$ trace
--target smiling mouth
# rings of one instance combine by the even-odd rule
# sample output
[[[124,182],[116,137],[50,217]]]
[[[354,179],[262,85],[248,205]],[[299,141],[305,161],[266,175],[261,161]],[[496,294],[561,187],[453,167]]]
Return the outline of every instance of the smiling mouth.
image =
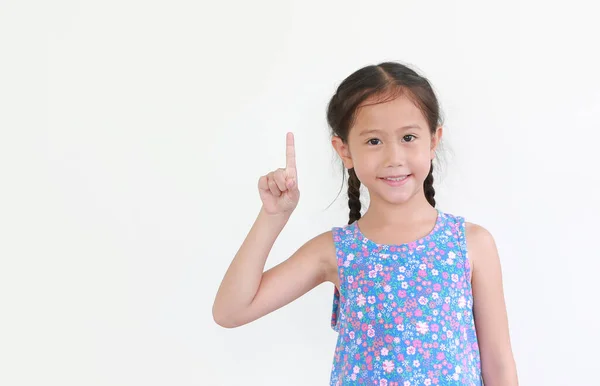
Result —
[[[386,177],[378,177],[381,179],[389,181],[402,181],[409,177],[411,175],[409,174],[407,175],[390,176]]]

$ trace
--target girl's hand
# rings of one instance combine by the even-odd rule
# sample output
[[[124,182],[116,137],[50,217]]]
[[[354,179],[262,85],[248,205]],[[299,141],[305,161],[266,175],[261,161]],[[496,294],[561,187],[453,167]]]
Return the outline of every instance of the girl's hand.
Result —
[[[293,134],[289,132],[286,139],[286,167],[277,169],[259,178],[258,184],[259,192],[263,205],[263,210],[269,215],[285,214],[289,215],[294,210],[298,203],[300,194],[298,189],[296,168],[295,155],[294,138]]]

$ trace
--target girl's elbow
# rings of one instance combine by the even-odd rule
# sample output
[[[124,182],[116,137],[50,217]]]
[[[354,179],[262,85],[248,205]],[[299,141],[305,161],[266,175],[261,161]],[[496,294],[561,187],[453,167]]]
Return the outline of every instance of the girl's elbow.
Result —
[[[516,365],[512,355],[501,360],[496,361],[493,363],[484,364],[482,368],[482,373],[484,380],[484,384],[487,386],[518,386],[518,379]]]

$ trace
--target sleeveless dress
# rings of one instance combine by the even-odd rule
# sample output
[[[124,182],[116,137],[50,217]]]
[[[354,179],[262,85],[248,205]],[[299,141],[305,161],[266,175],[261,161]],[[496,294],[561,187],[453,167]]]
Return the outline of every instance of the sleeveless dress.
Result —
[[[464,218],[438,210],[435,228],[426,236],[413,242],[399,245],[378,244],[363,235],[356,222],[345,226],[332,228],[337,257],[340,290],[334,287],[331,327],[338,332],[329,386],[362,385],[391,386],[444,385],[482,385],[480,357],[473,316],[473,302],[466,242]]]

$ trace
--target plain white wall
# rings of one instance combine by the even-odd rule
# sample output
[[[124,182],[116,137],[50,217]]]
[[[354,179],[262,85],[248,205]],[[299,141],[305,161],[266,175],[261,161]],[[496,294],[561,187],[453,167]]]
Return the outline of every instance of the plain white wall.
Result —
[[[210,311],[220,280],[261,207],[256,185],[259,176],[284,164],[286,131],[295,132],[301,202],[268,258],[266,269],[278,264],[312,236],[347,221],[345,190],[333,204],[341,183],[341,165],[332,153],[325,118],[325,105],[342,79],[364,65],[395,59],[411,66],[432,80],[446,118],[443,168],[436,181],[438,208],[487,227],[495,237],[501,255],[512,339],[521,385],[569,386],[597,384],[598,332],[600,184],[598,173],[600,90],[597,13],[585,1],[549,2],[263,1],[210,2],[184,1],[82,1],[36,2],[0,1],[0,385],[215,385],[327,385],[337,336],[329,325],[334,284],[321,285],[297,301],[244,327],[230,330],[215,325]]]

